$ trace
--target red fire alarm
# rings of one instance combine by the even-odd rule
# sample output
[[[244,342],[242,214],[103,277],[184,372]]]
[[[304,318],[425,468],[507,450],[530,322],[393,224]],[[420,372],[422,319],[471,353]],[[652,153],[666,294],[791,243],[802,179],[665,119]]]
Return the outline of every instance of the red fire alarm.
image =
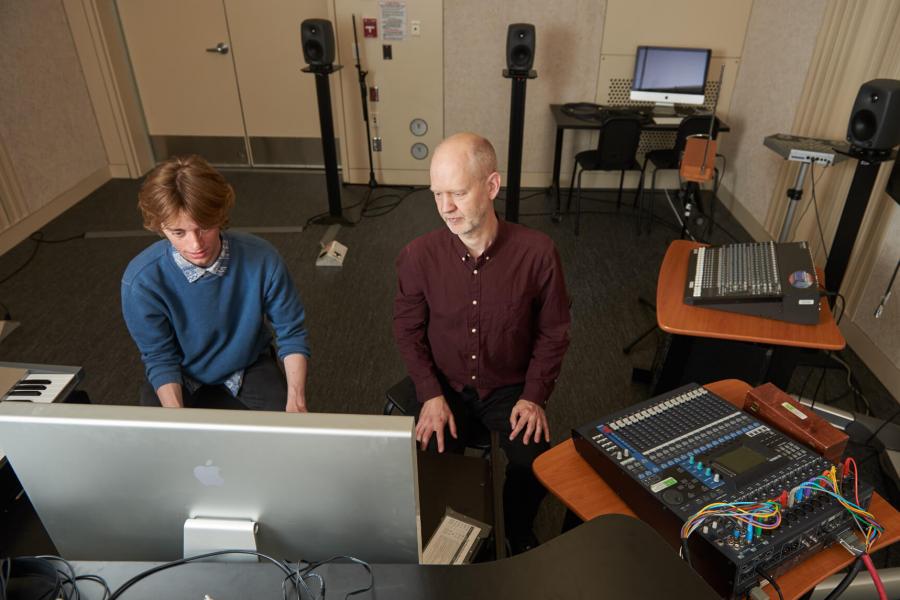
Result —
[[[363,29],[365,38],[378,38],[377,23],[377,18],[363,18]]]

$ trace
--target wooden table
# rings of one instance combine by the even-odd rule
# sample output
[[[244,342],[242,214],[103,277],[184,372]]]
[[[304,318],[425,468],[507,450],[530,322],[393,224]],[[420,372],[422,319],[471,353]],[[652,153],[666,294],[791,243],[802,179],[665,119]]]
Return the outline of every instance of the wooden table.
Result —
[[[660,328],[669,333],[691,336],[754,342],[776,345],[829,350],[839,350],[845,348],[846,342],[835,322],[827,300],[822,298],[818,325],[803,325],[754,316],[722,311],[685,304],[683,298],[690,254],[693,249],[705,245],[685,240],[675,240],[670,245],[662,262],[657,287],[657,318]],[[824,281],[823,275],[819,271],[819,280]]]
[[[600,515],[614,513],[637,516],[578,453],[571,439],[555,446],[538,457],[533,464],[534,472],[543,485],[584,521]],[[850,556],[840,545],[833,545],[802,562],[777,579],[785,598],[798,598],[822,581],[846,567],[853,561]],[[869,509],[886,529],[872,550],[879,550],[900,540],[900,514],[876,492],[872,498]],[[741,407],[749,385],[739,380],[726,380],[705,385],[709,390],[737,406]],[[771,599],[778,596],[767,586]]]
[[[824,298],[820,300],[819,322],[815,325],[806,325],[689,305],[684,302],[684,289],[691,251],[703,244],[677,239],[671,243],[665,255],[658,276],[656,304],[658,327],[672,335],[653,389],[654,394],[663,393],[690,381],[706,382],[735,377],[745,380],[755,385],[770,381],[782,389],[787,388],[796,365],[804,353],[813,350],[839,350],[845,347],[846,341],[836,324],[828,302]],[[710,362],[709,356],[721,357],[722,361]],[[820,270],[819,281],[825,281]]]

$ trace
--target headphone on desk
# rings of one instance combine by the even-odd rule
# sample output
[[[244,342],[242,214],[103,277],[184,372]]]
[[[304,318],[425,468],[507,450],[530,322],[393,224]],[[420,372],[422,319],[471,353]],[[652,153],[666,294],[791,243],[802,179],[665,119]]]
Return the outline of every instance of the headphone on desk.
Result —
[[[4,597],[8,600],[35,600],[39,598],[60,598],[62,593],[62,583],[55,565],[49,560],[32,557],[5,558],[0,563],[0,583],[3,587]]]

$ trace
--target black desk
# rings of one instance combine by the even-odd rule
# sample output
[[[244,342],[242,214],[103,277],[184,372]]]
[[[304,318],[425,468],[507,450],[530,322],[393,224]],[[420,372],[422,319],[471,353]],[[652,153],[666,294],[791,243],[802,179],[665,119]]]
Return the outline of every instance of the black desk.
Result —
[[[675,594],[679,597],[702,600],[719,598],[712,589],[678,557],[656,532],[643,522],[623,515],[605,515],[588,522],[524,554],[491,563],[457,566],[373,565],[375,589],[357,596],[360,600],[377,599],[504,599],[557,598],[594,600],[599,597],[655,600]],[[129,600],[187,599],[198,600],[207,595],[216,600],[282,598],[281,583],[284,574],[273,565],[258,563],[199,563],[177,567],[151,576],[130,588],[123,596]],[[362,567],[348,564],[325,565],[318,571],[325,580],[328,597],[343,598],[347,592],[367,585],[368,577]],[[75,562],[77,574],[96,574],[105,578],[113,590],[129,578],[154,565],[149,563]],[[86,580],[79,588],[86,600],[100,600],[102,593],[100,587]]]
[[[560,212],[560,180],[561,158],[564,132],[566,129],[597,130],[602,129],[601,122],[584,120],[565,114],[562,109],[563,105],[551,103],[550,108],[556,127],[556,132],[551,190],[555,189],[556,201],[556,214]],[[657,124],[648,118],[642,122],[642,130],[647,131],[662,131],[674,132],[678,130],[679,124]],[[729,125],[719,119],[719,132],[726,132],[730,131]]]

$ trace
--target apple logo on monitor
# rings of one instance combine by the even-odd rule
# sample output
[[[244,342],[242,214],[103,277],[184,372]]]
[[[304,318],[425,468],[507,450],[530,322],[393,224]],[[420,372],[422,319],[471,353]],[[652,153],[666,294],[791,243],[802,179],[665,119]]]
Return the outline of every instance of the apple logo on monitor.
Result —
[[[220,486],[224,485],[224,480],[220,473],[220,467],[214,466],[212,460],[208,459],[204,465],[198,465],[193,469],[193,473],[196,479],[202,484],[206,486]]]

